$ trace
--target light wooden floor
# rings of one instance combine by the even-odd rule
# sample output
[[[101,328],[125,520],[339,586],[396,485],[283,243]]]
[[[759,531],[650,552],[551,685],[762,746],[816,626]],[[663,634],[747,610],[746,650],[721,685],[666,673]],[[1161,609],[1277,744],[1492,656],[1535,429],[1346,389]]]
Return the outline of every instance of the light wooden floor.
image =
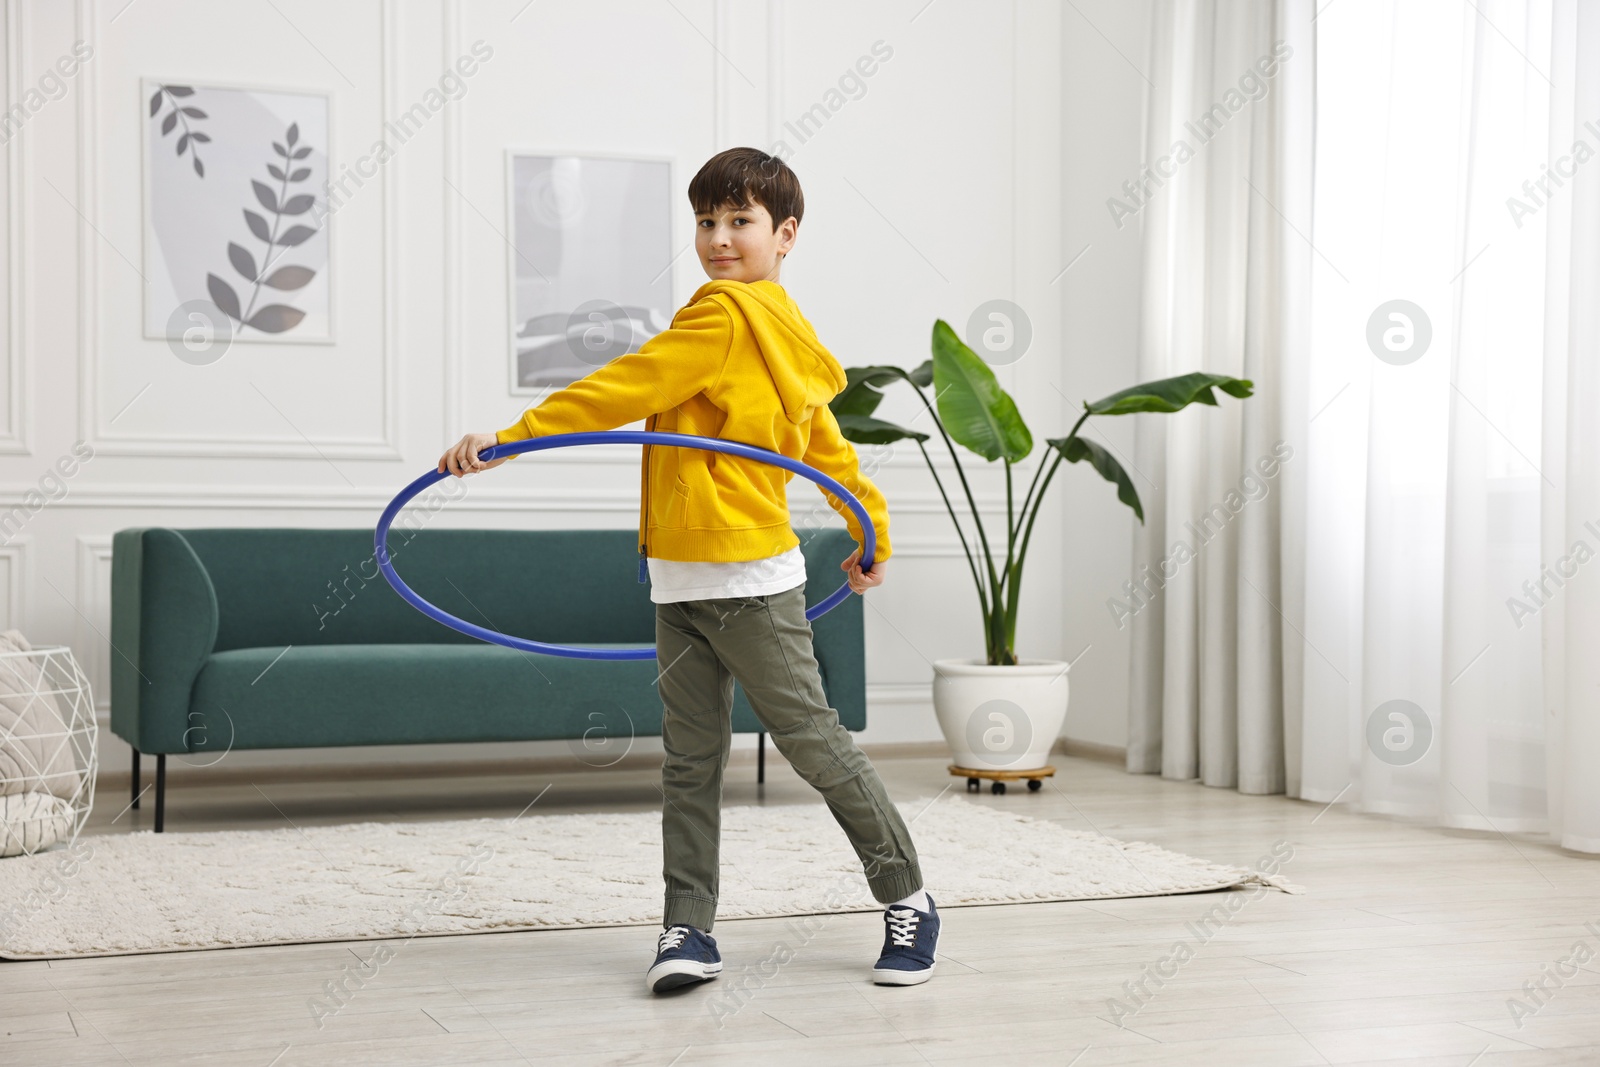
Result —
[[[645,993],[656,929],[636,927],[414,939],[318,1030],[307,1004],[324,983],[372,953],[372,943],[310,945],[0,965],[0,1065],[234,1064],[258,1067],[322,1064],[801,1064],[807,1067],[933,1063],[1286,1065],[1397,1062],[1462,1066],[1600,1064],[1600,959],[1592,960],[1518,1027],[1506,1004],[1583,942],[1600,953],[1600,889],[1600,862],[1527,840],[1438,831],[1316,806],[1128,775],[1104,763],[1058,757],[1055,786],[974,800],[1120,838],[1138,838],[1221,862],[1252,865],[1282,841],[1294,850],[1283,872],[1309,892],[1253,896],[1167,980],[1144,979],[1151,995],[1139,1006],[1124,991],[1167,955],[1222,895],[945,909],[938,974],[922,987],[878,988],[867,975],[883,938],[878,914],[833,915],[802,931],[790,919],[726,921],[714,929],[726,965],[722,978],[658,998]],[[249,784],[172,790],[167,828],[182,831],[388,819],[421,820],[515,813],[549,782],[542,811],[660,810],[647,770],[498,778]],[[768,783],[758,794],[752,766],[730,766],[725,804],[813,801],[811,790],[769,752]],[[948,783],[944,759],[879,760],[880,771],[897,801],[935,794]],[[91,833],[149,827],[149,809],[111,820],[126,801],[119,789],[100,795]],[[715,1019],[714,1007],[748,967],[740,1010]],[[780,967],[771,962],[780,940],[794,952]],[[1138,1010],[1116,1022],[1112,998]]]

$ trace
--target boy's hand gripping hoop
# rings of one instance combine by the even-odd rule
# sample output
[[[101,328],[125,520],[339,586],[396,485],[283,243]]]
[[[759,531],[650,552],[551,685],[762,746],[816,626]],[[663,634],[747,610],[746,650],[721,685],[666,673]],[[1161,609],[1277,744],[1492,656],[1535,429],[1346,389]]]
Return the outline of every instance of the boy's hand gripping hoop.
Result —
[[[736,456],[786,469],[812,481],[845,503],[857,517],[864,535],[860,565],[863,572],[870,572],[876,547],[874,526],[864,506],[840,482],[805,464],[779,453],[738,442],[678,433],[638,431],[602,431],[551,435],[491,446],[478,454],[485,462],[515,454],[563,447],[610,443],[653,444],[702,449]],[[392,523],[404,506],[426,488],[453,474],[431,470],[405,487],[385,509],[375,530],[376,559],[384,576],[398,594],[423,613],[445,625],[481,640],[539,654],[598,660],[642,660],[655,658],[655,647],[602,648],[545,643],[500,633],[458,618],[425,601],[399,578],[388,555],[387,538]],[[818,618],[851,595],[848,581],[805,613],[808,621]]]

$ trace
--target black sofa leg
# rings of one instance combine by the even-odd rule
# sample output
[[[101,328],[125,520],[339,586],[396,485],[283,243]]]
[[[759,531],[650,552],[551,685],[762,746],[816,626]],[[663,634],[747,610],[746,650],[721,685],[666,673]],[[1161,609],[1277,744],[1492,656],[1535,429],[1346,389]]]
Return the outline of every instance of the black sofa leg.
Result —
[[[764,743],[764,732],[758,731],[758,783],[764,783],[765,772]]]
[[[131,774],[132,784],[131,788],[132,796],[131,808],[137,810],[139,807],[141,779],[141,752],[136,748],[132,748],[132,763]]]
[[[166,775],[166,754],[157,754],[156,786],[155,832],[160,833],[164,831],[164,810]]]

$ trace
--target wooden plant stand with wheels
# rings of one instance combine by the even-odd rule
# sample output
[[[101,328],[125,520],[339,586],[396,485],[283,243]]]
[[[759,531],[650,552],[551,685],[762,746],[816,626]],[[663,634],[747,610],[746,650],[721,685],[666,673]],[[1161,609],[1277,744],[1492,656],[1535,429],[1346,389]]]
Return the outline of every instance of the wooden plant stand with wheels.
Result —
[[[1026,780],[1029,791],[1038,791],[1042,786],[1042,779],[1055,775],[1055,768],[1051,766],[1027,770],[989,769],[964,768],[951,763],[948,769],[953,776],[966,777],[968,792],[977,792],[981,790],[980,779],[988,779],[992,780],[991,789],[992,794],[1005,794],[1007,781]]]

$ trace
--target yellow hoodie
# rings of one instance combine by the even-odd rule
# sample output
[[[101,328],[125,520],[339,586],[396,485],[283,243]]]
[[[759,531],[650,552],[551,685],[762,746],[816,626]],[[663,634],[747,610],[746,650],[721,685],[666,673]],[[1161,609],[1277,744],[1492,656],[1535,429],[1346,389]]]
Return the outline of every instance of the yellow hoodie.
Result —
[[[664,332],[549,397],[495,436],[500,443],[560,433],[609,430],[647,417],[646,430],[692,434],[747,443],[793,457],[837,479],[861,501],[874,522],[877,561],[890,557],[885,497],[860,473],[857,453],[842,436],[828,403],[846,385],[846,374],[778,283],[715,280],[703,284]],[[782,468],[701,449],[645,445],[641,460],[640,556],[687,561],[743,561],[769,557],[800,544],[790,525],[785,486],[793,475]],[[823,490],[826,501],[845,518],[851,534],[860,545],[863,531],[844,502]]]

